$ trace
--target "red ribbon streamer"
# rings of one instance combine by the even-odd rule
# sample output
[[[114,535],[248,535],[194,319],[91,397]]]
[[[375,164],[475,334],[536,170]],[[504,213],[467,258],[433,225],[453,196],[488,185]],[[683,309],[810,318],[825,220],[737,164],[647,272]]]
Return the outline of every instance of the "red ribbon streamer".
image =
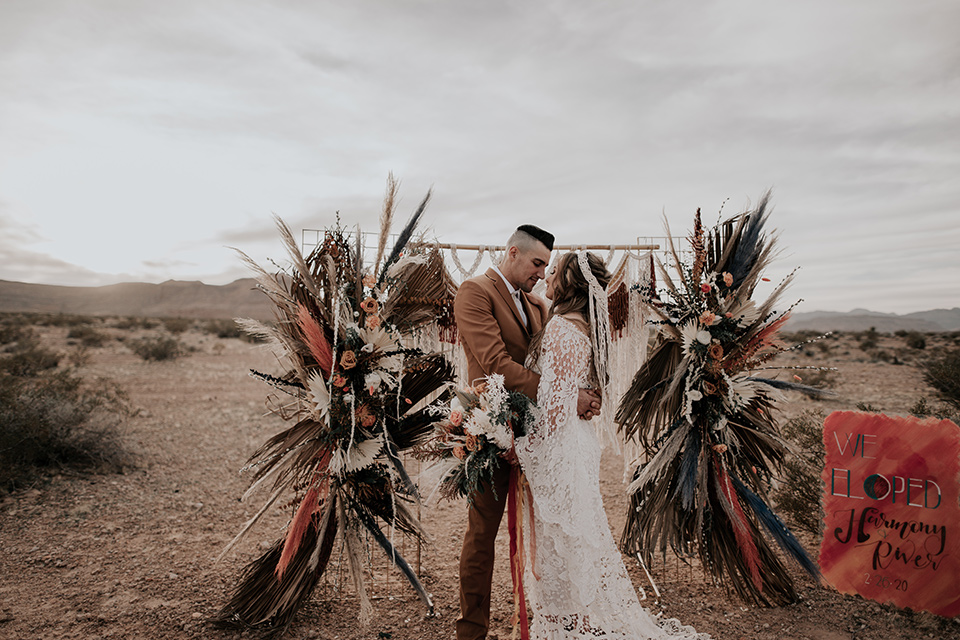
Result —
[[[523,587],[522,575],[523,571],[522,546],[522,527],[519,522],[518,515],[518,501],[522,500],[520,493],[522,489],[520,479],[521,469],[513,464],[510,475],[508,497],[508,520],[511,573],[512,578],[515,609],[512,621],[515,631],[518,620],[520,625],[520,640],[529,640],[529,633],[526,603]]]

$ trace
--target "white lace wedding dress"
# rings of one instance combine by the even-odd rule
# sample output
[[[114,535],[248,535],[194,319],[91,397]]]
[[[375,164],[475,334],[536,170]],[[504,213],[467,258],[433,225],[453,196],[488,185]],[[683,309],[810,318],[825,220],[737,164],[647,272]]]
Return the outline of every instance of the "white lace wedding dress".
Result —
[[[589,337],[572,321],[558,315],[549,321],[543,337],[539,361],[541,376],[537,400],[542,414],[530,434],[517,440],[516,451],[533,497],[533,541],[529,531],[524,535],[525,567],[524,587],[533,616],[532,637],[540,639],[643,639],[710,638],[676,620],[652,616],[641,606],[610,531],[599,487],[600,445],[592,423],[577,418],[578,388],[586,387],[591,376],[591,349]]]

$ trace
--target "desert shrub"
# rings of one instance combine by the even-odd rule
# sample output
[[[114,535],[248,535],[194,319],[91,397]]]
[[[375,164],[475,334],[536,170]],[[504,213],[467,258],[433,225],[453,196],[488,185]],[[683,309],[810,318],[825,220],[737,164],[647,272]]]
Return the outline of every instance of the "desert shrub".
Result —
[[[925,381],[936,390],[941,400],[960,410],[960,347],[941,351],[939,355],[933,357],[922,363],[921,367]]]
[[[129,317],[120,318],[116,320],[113,326],[116,328],[123,330],[150,329],[156,327],[158,323],[154,319],[134,316],[127,316]]]
[[[823,415],[818,412],[806,411],[801,415],[786,422],[783,428],[784,436],[797,447],[785,460],[781,482],[774,492],[774,497],[780,510],[796,527],[816,535],[820,534],[823,521],[821,475],[824,462],[825,450],[823,442]]]
[[[863,351],[870,351],[876,349],[878,343],[875,339],[865,338],[859,342],[859,348]]]
[[[206,322],[203,328],[206,332],[213,334],[220,338],[238,338],[248,342],[254,343],[263,341],[258,337],[249,335],[239,327],[235,321],[231,319],[214,319]]]
[[[220,338],[239,338],[244,335],[243,333],[234,321],[230,319],[213,319],[206,322],[203,329],[208,333],[215,335]]]
[[[123,393],[116,385],[100,379],[88,386],[68,368],[54,371],[48,370],[34,376],[22,376],[0,371],[0,492],[10,491],[29,483],[41,469],[70,467],[84,469],[117,470],[128,460],[120,445],[118,428],[121,420],[129,414],[129,406]]]
[[[30,377],[39,375],[41,372],[56,368],[60,361],[61,355],[41,346],[38,340],[32,336],[20,340],[9,347],[4,355],[0,357],[0,375],[5,374],[21,377]]]
[[[923,418],[932,416],[938,419],[948,419],[952,421],[956,424],[960,425],[960,413],[955,409],[944,403],[929,403],[925,397],[920,397],[916,403],[909,409],[909,413],[917,417]]]
[[[783,332],[780,337],[787,344],[804,342],[818,337],[822,335],[820,332],[812,330],[800,330],[793,332]]]
[[[75,327],[92,324],[96,321],[89,316],[74,314],[60,314],[39,314],[34,321],[36,325],[44,326],[67,327]]]
[[[882,409],[871,404],[863,402],[858,402],[855,407],[860,411],[874,413],[878,413],[882,412]]]
[[[833,387],[836,383],[837,377],[835,371],[827,369],[821,370],[800,371],[803,384],[821,389],[827,389]]]
[[[0,325],[0,345],[5,345],[13,343],[32,337],[34,333],[31,327],[27,326],[13,318],[5,318]]]
[[[871,357],[873,361],[886,362],[891,362],[894,357],[888,352],[884,350],[875,350],[870,353]]]
[[[910,332],[905,336],[905,341],[907,346],[912,349],[926,349],[926,337],[922,333],[914,331],[915,332]]]
[[[71,328],[67,335],[67,339],[74,339],[79,340],[85,347],[101,347],[108,339],[107,335],[88,325]]]
[[[192,320],[185,318],[164,318],[162,322],[166,330],[171,333],[176,334],[182,333],[188,330],[192,324]]]
[[[182,344],[173,337],[163,336],[138,339],[129,341],[128,346],[133,352],[145,360],[161,361],[174,359],[184,354],[184,350]]]

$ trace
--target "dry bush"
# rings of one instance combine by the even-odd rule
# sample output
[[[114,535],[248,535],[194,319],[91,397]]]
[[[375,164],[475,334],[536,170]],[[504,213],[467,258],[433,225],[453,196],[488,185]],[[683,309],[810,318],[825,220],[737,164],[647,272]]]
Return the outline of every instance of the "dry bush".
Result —
[[[181,343],[177,339],[167,336],[157,336],[159,337],[137,339],[129,341],[128,345],[131,350],[143,359],[155,361],[171,360],[184,355],[186,351]]]
[[[127,457],[119,443],[118,427],[123,417],[129,415],[129,406],[123,394],[115,384],[100,379],[88,386],[69,369],[44,368],[27,371],[7,363],[18,354],[0,355],[0,493],[13,490],[31,482],[42,468],[79,468],[83,469],[116,470],[127,462]]]
[[[920,364],[924,380],[937,391],[939,398],[956,409],[960,409],[960,348],[953,348],[942,351],[937,355]]]
[[[60,361],[61,355],[41,346],[35,336],[32,333],[5,348],[5,353],[0,359],[0,375],[7,374],[12,376],[27,377],[38,375],[42,372],[56,368]]]
[[[241,330],[235,321],[231,319],[216,319],[209,320],[203,325],[203,330],[220,338],[238,338],[251,343],[261,342],[262,340],[257,337],[252,336]]]
[[[781,481],[773,493],[780,511],[797,527],[814,535],[821,534],[823,515],[821,502],[822,490],[821,475],[824,462],[825,452],[823,441],[823,413],[805,410],[801,415],[786,422],[783,428],[784,436],[796,446],[794,452],[789,455],[785,461]]]
[[[101,347],[109,339],[107,335],[90,326],[85,325],[71,328],[67,335],[67,339],[79,340],[81,344],[87,347]]]
[[[123,330],[151,329],[157,326],[157,321],[153,319],[134,316],[127,316],[129,317],[119,318],[112,324],[116,328]]]
[[[191,319],[185,318],[166,318],[162,320],[164,328],[169,332],[175,334],[179,334],[185,332],[192,326],[193,322]]]

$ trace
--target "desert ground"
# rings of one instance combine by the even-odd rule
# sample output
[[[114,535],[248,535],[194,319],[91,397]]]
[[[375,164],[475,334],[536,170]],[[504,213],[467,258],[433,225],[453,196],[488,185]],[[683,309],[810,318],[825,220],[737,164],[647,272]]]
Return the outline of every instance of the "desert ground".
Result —
[[[289,513],[276,510],[242,543],[217,563],[219,553],[260,505],[258,498],[239,502],[249,480],[239,472],[256,447],[286,424],[265,410],[270,388],[247,374],[250,369],[278,373],[269,353],[237,338],[219,338],[194,327],[177,336],[190,352],[171,361],[144,361],[127,347],[132,337],[163,334],[163,327],[122,329],[101,318],[95,326],[110,338],[100,347],[86,348],[77,359],[82,375],[112,378],[124,388],[136,413],[122,424],[122,439],[131,461],[119,474],[57,470],[0,499],[0,637],[14,639],[115,638],[253,638],[256,633],[218,630],[206,622],[227,600],[242,568],[280,535]],[[763,608],[746,605],[705,579],[699,570],[669,556],[649,568],[662,597],[656,599],[635,558],[624,558],[636,586],[645,590],[649,610],[679,619],[720,640],[802,638],[834,640],[865,639],[960,638],[960,621],[904,610],[837,593],[796,572],[801,600],[787,607]],[[326,579],[284,637],[333,639],[452,639],[457,610],[457,561],[465,520],[465,501],[423,506],[422,518],[434,541],[419,551],[410,545],[404,549],[434,599],[437,614],[429,618],[410,588],[373,557],[375,620],[366,628],[357,623],[358,606],[335,555]],[[785,419],[810,409],[824,412],[868,405],[890,414],[907,414],[920,397],[934,398],[914,363],[925,351],[907,348],[902,337],[881,334],[870,349],[861,348],[859,336],[845,334],[780,356],[778,363],[837,367],[829,376],[838,397],[818,402],[791,395],[783,406]],[[500,537],[494,591],[492,638],[509,638],[511,610],[505,526]],[[602,480],[606,509],[616,538],[626,510],[621,459],[612,454],[605,456]],[[44,344],[65,354],[85,349],[67,336],[68,327],[37,327]],[[953,342],[953,336],[929,336],[925,352]],[[814,555],[820,542],[809,534],[799,535]]]

